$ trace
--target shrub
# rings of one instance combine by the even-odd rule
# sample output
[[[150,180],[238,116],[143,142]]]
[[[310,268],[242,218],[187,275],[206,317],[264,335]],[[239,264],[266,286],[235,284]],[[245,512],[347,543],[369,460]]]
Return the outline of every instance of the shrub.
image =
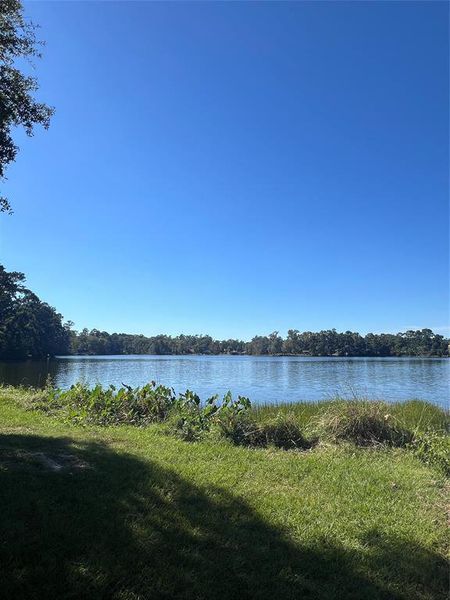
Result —
[[[391,414],[389,405],[383,402],[365,401],[337,401],[328,405],[312,422],[312,426],[320,438],[334,442],[348,441],[360,446],[368,446],[384,444],[394,446],[404,446],[412,441],[412,432],[401,425],[400,421]]]
[[[427,464],[438,467],[445,475],[450,476],[450,437],[446,432],[442,431],[429,430],[415,435],[410,447],[416,455]]]

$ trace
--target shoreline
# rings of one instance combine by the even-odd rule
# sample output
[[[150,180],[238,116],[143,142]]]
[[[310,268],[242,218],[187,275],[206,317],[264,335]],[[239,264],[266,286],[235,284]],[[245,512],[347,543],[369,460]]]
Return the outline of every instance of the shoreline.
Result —
[[[0,358],[0,363],[14,363],[39,362],[56,359],[79,358],[115,358],[138,357],[178,357],[182,358],[193,357],[238,357],[261,358],[317,358],[342,359],[397,359],[401,358],[408,359],[449,359],[450,355],[417,355],[413,354],[409,355],[348,355],[320,354],[289,354],[285,353],[281,354],[259,354],[237,353],[223,353],[219,354],[201,353],[173,354],[150,354],[144,353],[138,354],[75,354],[55,355],[44,357],[6,358]]]

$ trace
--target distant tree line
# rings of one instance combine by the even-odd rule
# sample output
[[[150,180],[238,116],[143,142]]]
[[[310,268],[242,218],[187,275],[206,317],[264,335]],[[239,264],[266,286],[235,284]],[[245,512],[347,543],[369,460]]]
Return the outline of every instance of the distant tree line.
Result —
[[[289,330],[286,338],[282,338],[276,331],[266,336],[256,336],[249,342],[234,339],[216,340],[208,335],[181,335],[177,336],[159,335],[150,337],[120,333],[109,333],[95,329],[91,330],[85,329],[79,333],[72,332],[71,352],[75,354],[110,355],[117,354],[153,354],[157,355],[222,354],[275,355],[335,356],[447,356],[449,340],[429,329],[413,330],[395,334],[369,334],[362,336],[358,333],[348,331],[341,333],[334,329],[317,332],[300,332],[296,330]]]
[[[150,354],[163,355],[178,354],[182,355],[195,354],[246,354],[248,343],[238,340],[215,340],[209,335],[181,335],[174,337],[162,334],[150,337],[120,333],[109,333],[95,329],[89,331],[85,329],[78,333],[72,331],[72,353],[77,354],[104,354],[108,355],[117,354]]]
[[[341,333],[333,329],[317,332],[300,332],[291,328],[284,339],[275,331],[268,336],[256,336],[249,342],[234,339],[216,340],[208,335],[179,335],[174,337],[162,334],[150,337],[121,333],[108,333],[104,331],[84,329],[80,332],[73,331],[71,322],[64,323],[61,315],[26,287],[24,273],[8,272],[0,264],[0,359],[42,358],[47,356],[72,354],[93,355],[147,354],[164,355],[215,354],[338,356],[448,356],[448,340],[429,329],[413,330],[395,334],[368,334],[364,336],[348,331]]]

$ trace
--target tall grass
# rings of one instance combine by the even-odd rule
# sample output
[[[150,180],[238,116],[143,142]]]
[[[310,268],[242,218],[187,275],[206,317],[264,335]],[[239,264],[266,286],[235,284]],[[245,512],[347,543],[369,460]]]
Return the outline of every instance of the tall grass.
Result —
[[[411,443],[413,436],[412,431],[406,427],[398,417],[392,415],[389,405],[383,402],[359,401],[355,400],[347,401],[339,400],[331,404],[317,415],[312,421],[313,429],[321,439],[337,443],[342,442],[351,442],[359,446],[388,445],[401,447]]]
[[[298,450],[303,450],[311,448],[313,443],[305,434],[297,419],[291,415],[280,412],[273,417],[263,420],[258,420],[251,414],[240,415],[235,419],[224,426],[223,422],[218,421],[223,436],[231,440],[234,444],[253,447],[261,447],[263,448],[271,446],[287,450],[297,449]]]

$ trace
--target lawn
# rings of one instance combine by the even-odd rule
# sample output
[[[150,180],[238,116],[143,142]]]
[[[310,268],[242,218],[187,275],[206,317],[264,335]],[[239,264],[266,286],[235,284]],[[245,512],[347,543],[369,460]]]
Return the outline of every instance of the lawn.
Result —
[[[0,527],[2,534],[0,549],[1,598],[12,599],[193,599],[316,599],[320,600],[421,599],[437,600],[447,598],[448,586],[446,512],[448,489],[442,472],[420,461],[406,449],[369,448],[323,443],[307,451],[238,447],[218,438],[189,443],[168,434],[163,425],[102,427],[74,425],[26,408],[26,391],[3,388],[0,392]],[[306,421],[316,409],[295,409]]]

